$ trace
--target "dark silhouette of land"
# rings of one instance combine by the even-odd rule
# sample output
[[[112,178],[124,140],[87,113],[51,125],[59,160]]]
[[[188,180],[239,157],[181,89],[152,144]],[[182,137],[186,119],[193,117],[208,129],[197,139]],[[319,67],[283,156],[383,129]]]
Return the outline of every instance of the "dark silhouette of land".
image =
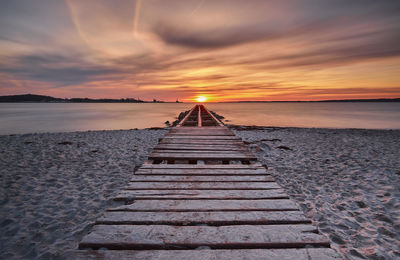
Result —
[[[70,98],[72,99],[57,98],[49,96],[29,94],[23,94],[25,95],[20,95],[0,96],[0,102],[29,102],[52,103],[150,103],[149,101],[145,101],[138,99],[131,98],[111,99],[101,99],[79,98]],[[152,103],[161,103],[164,102],[154,99],[150,102]]]
[[[30,94],[26,94],[22,95],[18,95],[0,96],[0,102],[7,102],[11,103],[24,102],[54,103],[170,103],[158,100],[154,98],[153,101],[144,101],[140,99],[131,98],[111,99],[102,99],[80,98],[73,98],[69,99],[65,98],[57,98],[49,96]],[[280,102],[400,102],[400,98],[395,98],[393,99],[357,99],[335,100],[306,101],[240,101],[226,102],[229,103],[257,103]],[[171,103],[182,103],[177,100]]]

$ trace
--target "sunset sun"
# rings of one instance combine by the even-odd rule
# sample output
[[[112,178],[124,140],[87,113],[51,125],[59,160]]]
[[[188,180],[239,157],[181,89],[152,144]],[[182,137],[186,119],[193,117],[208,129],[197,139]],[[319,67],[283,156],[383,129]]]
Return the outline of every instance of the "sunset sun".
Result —
[[[204,102],[208,99],[207,98],[203,96],[200,96],[196,98],[196,101],[199,102]]]

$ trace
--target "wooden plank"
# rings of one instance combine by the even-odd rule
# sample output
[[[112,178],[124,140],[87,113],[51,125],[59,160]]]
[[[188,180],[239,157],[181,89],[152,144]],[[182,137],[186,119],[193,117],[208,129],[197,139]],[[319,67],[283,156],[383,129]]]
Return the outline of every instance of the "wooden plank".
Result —
[[[213,131],[217,132],[222,131],[228,131],[232,133],[232,132],[228,127],[212,126],[204,126],[200,128],[196,127],[191,127],[177,128],[173,128],[169,131],[173,133],[180,132],[184,132],[197,131],[201,132],[202,131]]]
[[[227,148],[227,149],[231,148],[235,148],[248,149],[248,147],[242,144],[219,144],[188,144],[184,145],[178,144],[169,143],[171,144],[165,143],[159,143],[161,144],[157,144],[156,147],[171,147],[180,148],[184,147],[197,148],[219,148],[219,149],[223,148]]]
[[[237,145],[237,144],[241,145],[245,144],[240,140],[214,140],[198,139],[196,140],[188,138],[184,139],[180,139],[164,138],[158,143],[162,143],[181,144],[202,144],[221,145],[219,144],[228,145]]]
[[[225,136],[215,135],[217,136],[211,135],[206,136],[200,135],[193,135],[189,137],[187,136],[176,135],[172,135],[166,134],[163,139],[188,139],[211,140],[240,140],[238,141],[242,140],[236,136]]]
[[[221,168],[215,168],[199,167],[204,165],[198,165],[199,166],[198,168],[194,167],[190,168],[177,168],[175,169],[171,167],[172,168],[146,168],[142,167],[137,170],[137,172],[143,172],[164,173],[174,173],[178,174],[183,173],[204,173],[202,172],[211,173],[225,173],[229,174],[244,173],[263,173],[267,174],[267,170],[263,167],[249,168],[231,168],[227,167],[225,168],[219,167]],[[165,165],[172,165],[170,164],[162,164]],[[153,164],[156,165],[161,165],[159,164]],[[192,164],[195,165],[197,164]]]
[[[264,168],[252,169],[194,169],[196,168],[188,169],[155,169],[141,168],[135,172],[135,175],[212,175],[210,176],[227,175],[237,176],[244,175],[266,175],[268,174]]]
[[[323,236],[312,232],[316,232],[316,228],[311,225],[302,224],[298,225],[244,225],[222,226],[182,226],[160,225],[95,225],[90,233],[84,237],[79,245],[79,248],[90,248],[97,249],[101,248],[118,249],[194,249],[200,246],[207,246],[213,249],[220,249],[265,248],[304,247],[308,245],[323,246],[329,246],[329,241]]]
[[[197,126],[197,118],[188,118],[188,120],[184,123],[186,127],[187,126]]]
[[[124,189],[129,190],[191,190],[252,190],[262,190],[277,189],[282,188],[274,182],[222,182],[218,183],[212,182],[194,182],[190,183],[186,182],[182,183],[176,182],[177,183],[165,182],[140,182],[136,183],[131,183]]]
[[[201,165],[183,164],[146,164],[146,163],[141,166],[140,169],[230,169],[234,170],[237,169],[266,169],[258,162],[249,165],[245,164],[230,164],[226,165],[216,164],[205,164]]]
[[[154,150],[149,156],[148,159],[153,160],[158,157],[162,157],[162,160],[166,160],[163,158],[172,158],[175,160],[209,160],[213,161],[220,160],[227,160],[225,161],[232,160],[236,161],[245,160],[250,161],[250,160],[254,161],[256,160],[255,156],[251,153],[247,151],[221,151],[199,150],[160,150]]]
[[[234,136],[236,135],[229,130],[222,129],[220,130],[213,130],[203,129],[203,126],[202,129],[185,131],[172,131],[172,130],[167,134],[170,136],[193,136],[191,135],[200,136],[208,135],[217,136]]]
[[[171,212],[189,212],[193,211],[198,212],[243,211],[298,211],[299,209],[297,205],[292,201],[288,199],[271,199],[249,200],[232,200],[234,199],[226,200],[179,200],[169,199],[167,200],[134,200],[129,204],[108,209],[108,211],[128,211],[139,212],[143,211],[148,212],[162,212],[166,211]]]
[[[198,113],[198,127],[201,127],[202,125],[202,123],[201,110],[199,106]]]
[[[184,151],[180,149],[175,149],[177,150],[172,149],[166,150],[162,150],[154,149],[150,156],[154,154],[181,154],[183,153],[189,155],[194,155],[198,154],[205,155],[214,156],[231,155],[240,156],[244,155],[247,156],[251,156],[255,157],[250,152],[245,150],[237,151],[230,151],[226,150],[222,151],[206,150],[198,150],[200,149],[194,150],[186,150]]]
[[[170,144],[158,144],[154,149],[154,151],[161,150],[174,150],[178,149],[182,151],[183,150],[188,150],[217,151],[241,151],[246,152],[250,151],[245,147],[240,145],[230,145],[232,146],[226,145],[190,145]]]
[[[223,160],[256,160],[256,157],[252,155],[243,153],[223,153],[219,154],[215,153],[209,154],[211,153],[164,153],[154,152],[147,158],[150,160],[169,160],[169,159],[173,160],[177,160],[181,159],[182,160],[186,159],[191,160],[200,160],[204,159]]]
[[[215,131],[224,130],[231,131],[228,127],[224,126],[203,126],[201,129],[196,126],[188,126],[180,128],[174,127],[176,128],[171,128],[170,132],[177,132],[194,131],[200,131],[217,130]]]
[[[219,130],[221,131],[215,130],[192,130],[190,131],[183,131],[175,132],[171,131],[167,134],[170,136],[189,136],[189,137],[194,135],[197,136],[204,136],[208,135],[217,136],[235,136],[233,133],[227,130]]]
[[[168,146],[162,145],[158,145],[154,147],[153,152],[163,152],[166,150],[168,150],[180,152],[193,152],[198,151],[207,152],[235,152],[250,153],[250,152],[246,147],[236,146],[213,146],[215,147],[209,146],[194,146],[182,144],[181,145],[177,144],[177,145]]]
[[[342,259],[335,250],[328,248],[311,248],[293,249],[286,248],[284,249],[252,249],[230,250],[145,250],[71,250],[66,252],[61,258],[62,259],[80,260],[93,259],[121,260],[142,259],[163,260],[168,259],[191,260],[195,260],[199,259],[206,260],[214,260],[251,259],[289,260],[293,259],[300,260],[337,260]]]
[[[242,141],[241,139],[236,136],[228,135],[181,135],[167,134],[162,138],[165,139],[178,139],[178,140],[182,139],[201,140],[208,140],[212,141],[217,140],[225,140]]]
[[[200,212],[223,211],[295,211],[299,210],[298,206],[291,200],[287,199],[271,199],[249,200],[236,200],[232,199],[226,200],[178,200],[170,199],[168,200],[135,200],[130,203],[132,204],[124,205],[108,209],[110,211],[153,211],[157,212],[162,211],[187,212],[193,211]]]
[[[189,175],[190,176],[182,175],[178,176],[174,175],[136,175],[134,174],[130,181],[133,182],[148,182],[146,181],[155,182],[157,181],[162,182],[202,182],[206,181],[219,182],[271,182],[275,179],[271,176],[266,175],[246,176],[209,176],[193,175],[195,176]]]
[[[211,143],[212,144],[206,143],[200,143],[186,144],[186,146],[201,147],[222,147],[226,146],[230,147],[232,146],[236,147],[249,148],[242,142],[238,142],[236,141],[232,143],[231,141],[226,141],[228,142],[225,142],[217,144]],[[181,144],[177,143],[179,144],[172,143],[158,143],[157,146],[159,145],[168,146],[176,146]]]
[[[215,155],[222,154],[238,154],[253,155],[247,150],[235,151],[225,150],[221,151],[217,151],[211,150],[212,151],[206,150],[200,150],[202,149],[184,151],[180,149],[171,149],[159,150],[155,149],[152,153],[185,153],[185,154],[189,153],[193,154],[197,153],[202,154],[211,154],[209,155],[217,154]]]
[[[195,174],[193,175],[202,174],[212,175],[215,174],[235,175],[242,174],[240,175],[247,174],[245,175],[258,174],[268,174],[266,170],[267,169],[262,168],[250,169],[199,169],[191,168],[193,169],[175,169],[171,168],[167,169],[157,168],[152,169],[146,168],[140,168],[134,173],[137,174],[147,174],[145,173],[154,174],[158,174],[156,173],[165,174],[179,175],[182,174]]]
[[[248,200],[257,199],[284,199],[289,198],[283,189],[274,189],[270,190],[164,190],[160,191],[154,190],[124,190],[119,193],[115,198],[115,200],[158,199],[216,199],[214,200],[223,199],[244,199]]]
[[[260,211],[254,212],[245,211],[237,212],[238,211],[230,212],[227,211],[223,212],[144,212],[116,211],[112,212],[107,212],[101,217],[97,219],[96,224],[118,225],[195,225],[204,224],[212,226],[231,225],[259,225],[282,224],[309,224],[312,222],[305,217],[301,211],[289,211],[279,212],[275,211],[269,212],[264,212]]]

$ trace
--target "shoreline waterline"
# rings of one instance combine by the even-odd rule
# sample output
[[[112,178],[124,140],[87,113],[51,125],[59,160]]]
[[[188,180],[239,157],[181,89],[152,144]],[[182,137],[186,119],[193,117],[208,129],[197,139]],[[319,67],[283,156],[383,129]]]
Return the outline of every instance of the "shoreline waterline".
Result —
[[[245,125],[234,125],[226,124],[227,127],[233,130],[240,131],[247,131],[264,130],[273,129],[277,130],[292,129],[298,129],[321,130],[347,130],[352,131],[350,130],[358,131],[356,130],[363,131],[400,131],[400,129],[379,129],[357,128],[331,128],[325,127],[327,128],[313,127],[293,127],[271,126]],[[130,131],[135,131],[156,130],[165,131],[169,130],[172,126],[168,126],[164,127],[152,127],[144,128],[122,129],[114,129],[110,130],[106,129],[100,130],[96,129],[96,130],[71,131],[63,132],[34,132],[18,134],[0,134],[0,137],[5,136],[25,136],[30,135],[53,134],[69,134],[80,133],[103,132],[107,132]]]

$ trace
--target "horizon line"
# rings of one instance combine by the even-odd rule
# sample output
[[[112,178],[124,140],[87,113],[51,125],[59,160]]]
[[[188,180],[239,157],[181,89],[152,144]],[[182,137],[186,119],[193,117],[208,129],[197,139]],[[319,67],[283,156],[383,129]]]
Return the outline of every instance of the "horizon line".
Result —
[[[165,101],[154,98],[153,97],[153,101],[149,101],[143,100],[139,98],[123,97],[119,98],[92,98],[84,97],[64,98],[60,98],[51,96],[35,94],[27,93],[29,94],[8,95],[4,95],[0,96],[0,98],[9,97],[30,96],[28,95],[35,96],[41,96],[49,98],[65,100],[78,99],[86,99],[94,101],[105,100],[111,100],[116,101],[124,99],[126,100],[128,99],[135,100],[139,102],[150,103],[177,103],[177,101],[180,103],[272,103],[277,102],[275,103],[282,102],[364,102],[373,101],[377,102],[381,101],[394,102],[400,102],[400,97],[392,98],[379,98],[357,99],[337,99],[315,100],[256,100],[244,100],[222,101],[209,101],[205,102],[187,101],[178,101],[178,99],[175,101]],[[27,102],[40,103],[40,101],[15,101],[18,102]]]

